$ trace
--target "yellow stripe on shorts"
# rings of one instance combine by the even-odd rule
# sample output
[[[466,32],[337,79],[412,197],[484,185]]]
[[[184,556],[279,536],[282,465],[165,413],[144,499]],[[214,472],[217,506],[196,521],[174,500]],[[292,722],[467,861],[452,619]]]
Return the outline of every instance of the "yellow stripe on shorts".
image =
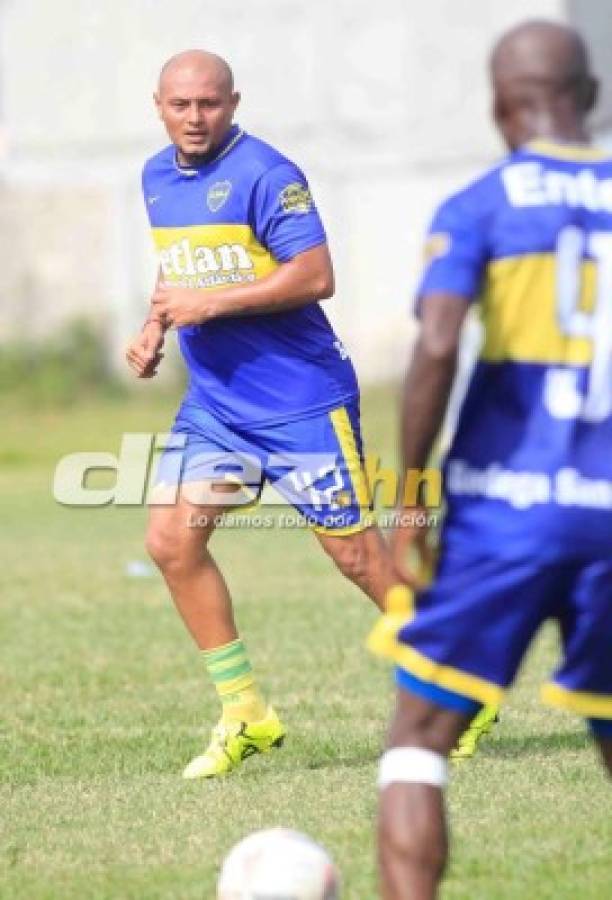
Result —
[[[565,688],[554,682],[549,682],[541,687],[541,699],[545,704],[566,710],[590,718],[612,719],[612,696],[572,690]]]
[[[342,406],[329,413],[331,421],[344,457],[353,489],[360,509],[369,509],[371,502],[371,496],[363,465],[359,453],[352,425],[346,407]]]

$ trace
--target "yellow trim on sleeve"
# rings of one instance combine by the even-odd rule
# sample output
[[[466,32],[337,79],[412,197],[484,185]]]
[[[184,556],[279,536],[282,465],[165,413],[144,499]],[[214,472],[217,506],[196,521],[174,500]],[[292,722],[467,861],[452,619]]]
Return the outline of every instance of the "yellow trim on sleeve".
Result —
[[[543,703],[573,712],[589,718],[595,718],[612,719],[612,695],[595,694],[586,692],[568,690],[553,681],[542,686],[541,691],[541,699]]]

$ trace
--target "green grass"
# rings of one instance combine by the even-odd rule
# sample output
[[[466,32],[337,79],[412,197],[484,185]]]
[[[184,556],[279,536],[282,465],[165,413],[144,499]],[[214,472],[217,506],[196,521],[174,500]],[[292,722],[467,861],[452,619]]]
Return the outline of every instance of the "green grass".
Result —
[[[166,431],[173,402],[143,390],[132,399],[28,415],[13,408],[4,411],[0,485],[3,513],[0,619],[1,650],[0,799],[0,898],[10,900],[133,898],[212,899],[220,860],[233,842],[256,828],[279,823],[306,830],[329,847],[344,874],[346,900],[367,900],[376,896],[373,839],[376,761],[393,698],[388,670],[363,651],[363,640],[374,617],[367,603],[338,575],[307,532],[243,530],[218,533],[213,546],[234,592],[240,625],[259,676],[291,731],[281,753],[250,760],[235,776],[221,783],[190,784],[177,777],[183,764],[202,746],[203,736],[218,712],[197,654],[183,630],[159,578],[129,579],[124,572],[128,561],[142,558],[143,510],[122,508],[75,510],[57,506],[51,496],[52,471],[59,455],[79,449],[118,450],[122,431]],[[444,892],[445,898],[575,898],[601,900],[610,895],[612,830],[610,794],[579,721],[538,706],[535,688],[554,662],[555,634],[546,631],[531,655],[498,728],[475,760],[457,770],[448,796],[454,837],[454,858]],[[377,392],[367,397],[364,420],[369,446],[391,462],[395,405],[390,393]]]

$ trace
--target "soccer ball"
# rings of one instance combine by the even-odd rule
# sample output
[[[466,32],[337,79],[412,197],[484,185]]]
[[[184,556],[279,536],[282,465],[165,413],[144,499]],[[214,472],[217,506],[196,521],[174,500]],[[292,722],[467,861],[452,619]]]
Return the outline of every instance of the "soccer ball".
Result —
[[[286,828],[274,828],[253,833],[234,846],[225,859],[217,886],[217,900],[339,900],[340,879],[336,868],[326,851],[306,835]]]

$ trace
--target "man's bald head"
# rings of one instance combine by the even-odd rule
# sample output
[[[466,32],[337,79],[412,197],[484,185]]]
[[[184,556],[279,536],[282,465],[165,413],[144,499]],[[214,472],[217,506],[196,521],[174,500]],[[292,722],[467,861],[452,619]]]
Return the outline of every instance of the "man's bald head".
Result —
[[[202,50],[188,50],[171,57],[164,65],[160,73],[158,88],[154,96],[157,109],[172,142],[176,145],[179,162],[185,165],[198,165],[211,159],[228,134],[240,96],[234,89],[233,74],[227,62],[215,54]]]
[[[495,94],[495,118],[509,144],[513,146],[535,137],[564,137],[558,131],[570,131],[564,139],[577,139],[585,116],[593,107],[596,95],[596,83],[591,74],[587,48],[581,36],[573,29],[562,24],[541,20],[523,22],[504,34],[495,46],[491,58],[491,72]]]
[[[221,57],[208,51],[195,49],[183,51],[173,56],[164,63],[160,72],[158,86],[158,93],[161,94],[164,89],[173,83],[174,79],[194,74],[202,76],[213,81],[223,90],[230,94],[234,91],[234,80],[232,71],[228,63]]]

